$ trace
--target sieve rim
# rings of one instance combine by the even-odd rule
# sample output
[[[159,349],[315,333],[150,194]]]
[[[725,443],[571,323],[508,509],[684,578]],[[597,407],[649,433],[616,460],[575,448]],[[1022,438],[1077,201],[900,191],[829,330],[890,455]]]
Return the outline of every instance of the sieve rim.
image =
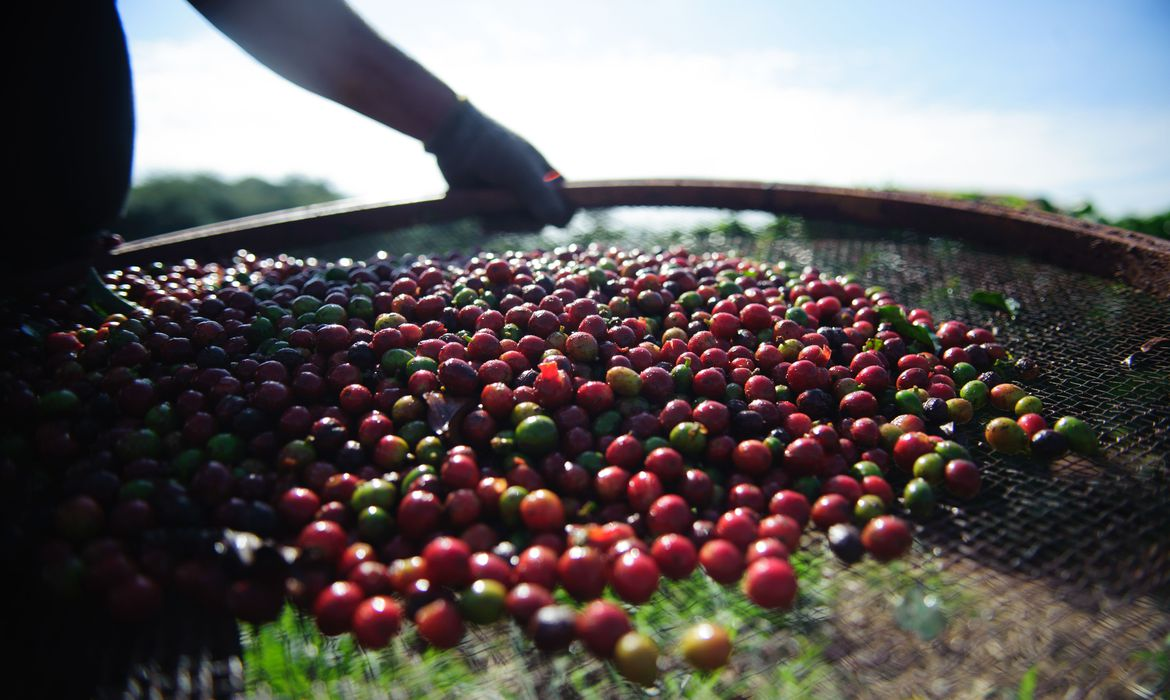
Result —
[[[902,227],[1005,249],[1056,265],[1118,280],[1164,297],[1170,296],[1170,241],[1144,234],[1051,212],[1012,208],[987,202],[954,199],[920,192],[885,191],[751,181],[651,179],[586,181],[566,184],[565,195],[583,210],[623,206],[673,206],[749,210],[884,227]],[[422,224],[444,223],[472,216],[516,213],[520,203],[511,193],[500,190],[451,191],[444,196],[405,201],[341,200],[246,217],[154,236],[119,245],[103,263],[110,268],[156,261],[171,261],[185,258],[220,259],[242,248],[263,256],[323,239],[335,241]]]

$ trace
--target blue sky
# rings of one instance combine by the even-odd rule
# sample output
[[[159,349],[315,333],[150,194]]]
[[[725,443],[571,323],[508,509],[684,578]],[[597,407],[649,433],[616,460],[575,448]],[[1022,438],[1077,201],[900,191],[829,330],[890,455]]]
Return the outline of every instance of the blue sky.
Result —
[[[1049,196],[1066,203],[1090,198],[1111,214],[1152,212],[1170,204],[1170,2],[901,3],[715,2],[493,2],[393,3],[368,1],[352,3],[371,24],[493,115],[532,140],[567,177],[581,179],[659,176],[742,178],[839,185],[982,190]],[[210,170],[229,176],[302,174],[328,179],[350,196],[398,199],[440,193],[444,187],[431,158],[414,142],[281,81],[221,36],[182,0],[122,0],[119,5],[129,40],[138,91],[137,178],[161,171]]]

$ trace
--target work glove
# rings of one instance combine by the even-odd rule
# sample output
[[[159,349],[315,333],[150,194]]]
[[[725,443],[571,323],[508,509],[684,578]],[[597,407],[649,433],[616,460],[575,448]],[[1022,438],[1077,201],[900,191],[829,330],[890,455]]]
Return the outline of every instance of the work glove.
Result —
[[[562,194],[563,180],[538,151],[524,139],[483,114],[465,99],[461,100],[425,143],[426,150],[435,155],[440,169],[451,190],[499,187],[512,191],[533,217],[543,224],[566,225],[575,210]]]

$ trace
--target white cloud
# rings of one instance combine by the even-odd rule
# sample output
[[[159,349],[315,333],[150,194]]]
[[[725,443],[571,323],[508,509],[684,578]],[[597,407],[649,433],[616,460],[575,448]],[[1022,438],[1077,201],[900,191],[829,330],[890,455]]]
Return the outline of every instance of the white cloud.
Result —
[[[496,53],[484,42],[436,47],[437,33],[420,44],[419,58],[434,55],[431,68],[493,115],[530,139],[570,178],[693,177],[769,180],[843,185],[970,189],[1049,195],[1066,202],[1091,197],[1110,212],[1157,209],[1170,202],[1170,141],[1164,138],[1170,115],[1120,116],[1115,114],[963,109],[899,95],[877,94],[860,86],[850,90],[809,88],[802,72],[826,68],[806,65],[800,56],[777,50],[682,54],[640,47],[554,51],[547,60],[532,61],[530,49]],[[432,159],[413,141],[287,83],[254,62],[212,30],[184,41],[148,42],[133,46],[139,128],[135,170],[140,176],[157,170],[210,170],[233,176],[256,174],[273,178],[295,172],[327,179],[348,194],[395,199],[439,193],[445,188]],[[525,42],[524,33],[514,29],[508,42]]]
[[[224,38],[211,34],[193,40],[150,42],[133,51],[137,122],[135,169],[137,178],[159,171],[211,171],[234,177],[253,174],[273,178],[298,173],[327,179],[347,193],[392,198],[442,192],[443,182],[431,159],[417,142],[329,101],[317,97],[277,77],[246,56]]]

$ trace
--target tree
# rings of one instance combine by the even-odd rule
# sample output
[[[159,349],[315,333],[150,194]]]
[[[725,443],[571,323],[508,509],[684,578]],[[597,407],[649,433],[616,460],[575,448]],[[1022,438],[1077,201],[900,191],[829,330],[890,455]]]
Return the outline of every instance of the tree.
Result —
[[[337,199],[342,196],[326,182],[293,175],[275,183],[254,177],[245,178],[235,181],[226,181],[212,174],[174,174],[154,176],[134,187],[129,196],[125,213],[114,230],[129,240],[245,216]]]

